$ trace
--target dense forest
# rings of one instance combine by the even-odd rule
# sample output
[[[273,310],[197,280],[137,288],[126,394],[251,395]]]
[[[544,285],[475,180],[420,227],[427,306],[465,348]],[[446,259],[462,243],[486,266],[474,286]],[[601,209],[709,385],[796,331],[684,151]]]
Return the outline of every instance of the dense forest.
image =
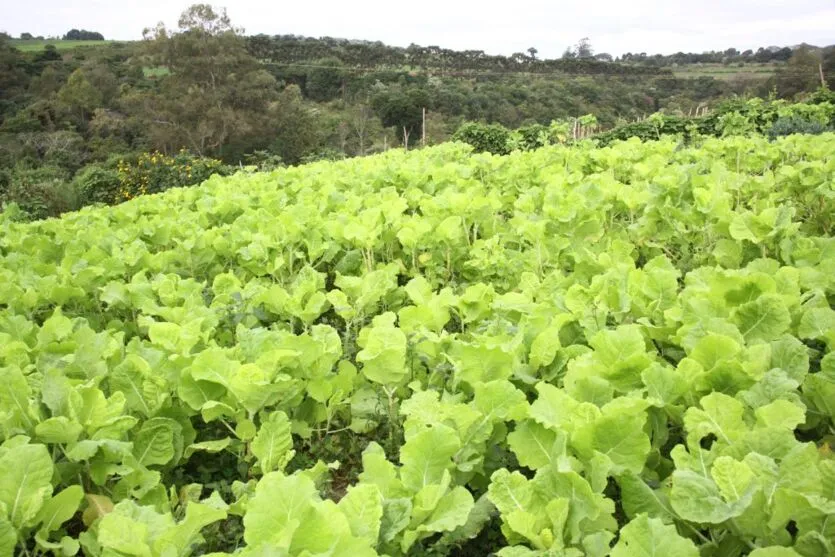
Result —
[[[728,97],[777,95],[788,99],[816,89],[825,74],[833,84],[835,57],[832,49],[763,49],[750,53],[726,52],[723,59],[776,63],[774,75],[718,79],[710,76],[676,77],[673,65],[716,60],[681,57],[624,56],[615,61],[609,54],[595,54],[586,38],[558,59],[539,59],[535,48],[508,56],[490,56],[481,51],[455,51],[434,46],[391,47],[378,42],[290,36],[246,36],[225,14],[206,5],[195,5],[183,13],[175,30],[160,26],[145,30],[142,42],[107,42],[70,48],[48,44],[37,50],[17,48],[18,41],[0,34],[0,203],[14,201],[31,217],[49,216],[89,203],[118,201],[134,195],[197,182],[214,173],[227,173],[242,166],[265,167],[363,155],[391,148],[440,143],[449,139],[465,122],[476,121],[516,128],[594,114],[594,129],[611,129],[659,113],[682,116],[705,111]],[[93,31],[72,29],[64,39],[99,40],[105,38]]]

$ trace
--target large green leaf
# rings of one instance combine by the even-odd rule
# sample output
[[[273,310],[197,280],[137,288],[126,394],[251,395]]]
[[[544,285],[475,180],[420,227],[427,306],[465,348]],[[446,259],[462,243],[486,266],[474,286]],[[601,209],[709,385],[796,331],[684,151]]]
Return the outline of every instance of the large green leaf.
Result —
[[[515,454],[520,464],[532,469],[536,469],[556,463],[558,459],[566,454],[567,437],[564,433],[551,430],[531,420],[526,420],[517,425],[516,429],[508,435],[507,441],[510,448]]]
[[[276,411],[270,414],[263,422],[251,445],[252,452],[256,457],[263,474],[277,470],[282,471],[295,454],[293,448],[290,420],[284,412]]]
[[[782,299],[776,295],[766,295],[745,304],[736,309],[734,320],[740,331],[747,342],[762,341],[771,341],[780,337],[791,325],[791,316]]]
[[[394,385],[403,381],[408,373],[405,366],[406,348],[407,344],[405,334],[394,325],[395,316],[392,312],[378,316],[374,319],[372,328],[368,329],[361,345],[363,349],[357,354],[356,360],[363,363],[362,372],[370,381],[387,385]]]
[[[649,517],[645,514],[640,514],[621,529],[619,541],[611,551],[611,557],[653,557],[657,556],[698,557],[699,553],[695,544],[690,540],[679,535],[674,526],[666,524],[659,519]]]
[[[153,418],[144,422],[134,438],[134,448],[133,452],[139,463],[145,466],[158,465],[165,465],[172,461],[178,453],[182,453],[183,449],[182,444],[181,425],[174,420],[167,418]]]
[[[266,544],[272,544],[288,549],[296,531],[304,521],[309,519],[315,502],[318,498],[316,487],[312,480],[303,476],[285,476],[279,472],[272,472],[265,475],[258,483],[254,497],[250,500],[244,520],[244,540],[251,546]]]
[[[0,478],[0,507],[11,524],[18,529],[28,524],[35,518],[52,491],[53,462],[46,447],[42,445],[22,445],[11,448],[0,457],[0,468],[3,472]]]
[[[39,524],[39,529],[43,532],[47,534],[61,527],[62,524],[72,518],[84,498],[84,489],[79,485],[74,485],[66,488],[45,502],[35,518],[34,523]]]
[[[2,404],[3,422],[2,424],[6,430],[13,431],[20,429],[24,431],[31,431],[35,425],[35,421],[30,413],[30,398],[31,390],[22,372],[17,367],[0,367],[0,404]]]
[[[15,549],[17,545],[17,533],[15,527],[9,522],[7,518],[0,516],[0,557],[13,557]]]
[[[366,541],[368,545],[372,547],[376,546],[380,534],[381,522],[383,515],[383,498],[377,486],[370,484],[360,484],[350,488],[345,496],[339,501],[338,506],[348,520],[353,535]]]
[[[440,425],[429,429],[422,431],[407,441],[401,449],[400,454],[400,459],[402,466],[400,474],[403,485],[415,493],[425,486],[439,484],[444,474],[452,465],[452,458],[461,445],[454,430],[446,426]]]
[[[675,470],[673,475],[670,499],[672,507],[681,518],[694,522],[718,524],[741,514],[751,502],[753,493],[749,490],[732,503],[723,499],[718,486],[710,479],[690,470]],[[731,491],[743,481],[732,472],[723,472],[720,476],[726,486],[726,491]]]

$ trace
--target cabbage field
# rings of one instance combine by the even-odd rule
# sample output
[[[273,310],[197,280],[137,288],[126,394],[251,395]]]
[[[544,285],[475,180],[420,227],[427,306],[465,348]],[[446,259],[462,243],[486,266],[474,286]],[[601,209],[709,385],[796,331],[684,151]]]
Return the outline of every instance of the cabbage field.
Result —
[[[0,222],[0,555],[177,557],[208,553],[279,557],[468,555],[598,557],[826,557],[835,552],[835,133],[814,136],[709,138],[685,144],[673,139],[559,146],[505,156],[472,153],[461,144],[212,179],[201,185],[33,223]]]

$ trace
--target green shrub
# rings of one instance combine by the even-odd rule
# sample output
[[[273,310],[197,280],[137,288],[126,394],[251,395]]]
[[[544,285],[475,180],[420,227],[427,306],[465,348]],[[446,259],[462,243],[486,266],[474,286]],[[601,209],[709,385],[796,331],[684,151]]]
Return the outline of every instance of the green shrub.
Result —
[[[120,178],[119,173],[116,169],[102,165],[94,164],[83,168],[76,175],[73,181],[73,185],[77,192],[80,200],[84,205],[96,203],[111,203],[117,199],[120,186]]]
[[[536,149],[544,146],[550,143],[549,138],[549,127],[541,124],[533,124],[527,126],[521,127],[515,130],[515,136],[516,147],[524,151]]]
[[[511,135],[511,131],[499,124],[486,124],[475,122],[466,122],[455,133],[451,138],[455,141],[460,141],[468,144],[472,146],[476,152],[487,152],[499,155],[504,155],[509,153],[511,149],[510,143]]]
[[[798,116],[791,116],[787,117],[782,117],[778,118],[768,131],[768,137],[773,138],[795,134],[804,134],[817,135],[828,131],[828,127],[819,121],[812,120]]]
[[[120,160],[117,166],[119,181],[119,188],[111,202],[115,203],[131,199],[139,195],[157,193],[173,188],[199,184],[215,174],[227,175],[233,172],[234,168],[223,164],[220,160],[197,156],[184,150],[173,156],[166,155],[156,151],[142,154],[132,160]]]
[[[4,205],[15,202],[31,219],[39,219],[57,216],[64,212],[78,209],[79,203],[75,190],[69,182],[67,173],[63,168],[52,166],[45,166],[33,169],[22,167],[16,167],[10,174],[8,183],[0,195],[0,202]]]
[[[306,164],[321,161],[335,161],[344,159],[346,157],[345,153],[339,150],[327,147],[320,149],[302,156],[299,164]]]
[[[280,156],[269,151],[265,150],[257,150],[244,156],[244,160],[247,165],[253,167],[259,171],[270,171],[284,166],[284,162]]]

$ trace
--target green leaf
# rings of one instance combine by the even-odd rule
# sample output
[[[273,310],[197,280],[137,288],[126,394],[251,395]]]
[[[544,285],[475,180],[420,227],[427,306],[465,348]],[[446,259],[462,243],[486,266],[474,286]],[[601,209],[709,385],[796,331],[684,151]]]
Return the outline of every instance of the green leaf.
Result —
[[[561,345],[559,335],[561,328],[560,326],[551,326],[540,333],[532,342],[529,357],[529,363],[535,369],[541,367],[550,365],[553,361]]]
[[[452,428],[442,425],[438,425],[432,428],[422,431],[411,438],[402,447],[400,453],[400,461],[402,465],[400,475],[404,486],[414,492],[418,491],[426,485],[439,485],[444,474],[452,465],[452,458],[460,447],[460,442],[456,433]]]
[[[562,432],[557,432],[547,428],[531,420],[526,420],[517,425],[516,429],[508,435],[507,440],[509,446],[516,455],[520,464],[534,470],[556,463],[558,459],[566,454],[567,436]]]
[[[531,405],[529,413],[532,418],[547,428],[558,429],[568,425],[572,421],[574,412],[580,404],[562,390],[548,383],[540,382],[536,386],[539,397]]]
[[[758,425],[764,427],[793,430],[799,425],[806,421],[806,414],[805,409],[793,403],[786,400],[776,400],[755,410],[755,413]]]
[[[129,354],[121,364],[114,369],[108,378],[111,390],[120,391],[125,395],[127,405],[130,409],[140,413],[147,418],[153,416],[159,408],[168,394],[164,380],[159,377],[155,377],[149,363],[137,355]]]
[[[15,528],[4,516],[0,515],[0,557],[13,557],[16,545],[17,545],[17,533]]]
[[[429,517],[417,527],[418,531],[427,532],[450,532],[465,524],[474,504],[473,497],[465,487],[457,486],[440,498]]]
[[[34,523],[40,525],[40,531],[44,534],[48,534],[53,531],[58,529],[63,523],[72,518],[84,498],[84,489],[79,485],[74,485],[66,488],[48,500],[40,510],[35,518]]]
[[[387,385],[395,385],[400,383],[406,378],[408,371],[405,366],[407,341],[406,336],[402,331],[394,326],[395,315],[389,312],[374,318],[372,327],[363,331],[367,335],[359,337],[364,341],[360,344],[363,348],[356,356],[356,360],[363,363],[362,372],[370,381]]]
[[[474,385],[480,382],[490,382],[496,380],[505,380],[510,378],[513,372],[514,364],[514,355],[507,350],[505,346],[496,343],[488,337],[475,342],[455,341],[450,348],[449,357],[456,369],[456,379]]]
[[[658,404],[663,405],[674,404],[687,392],[688,386],[686,378],[681,375],[676,369],[661,365],[653,365],[642,371],[641,378],[647,390],[648,398]]]
[[[795,337],[788,335],[784,335],[771,343],[771,367],[783,370],[787,376],[796,381],[802,381],[809,370],[809,354],[805,345]]]
[[[615,511],[611,501],[593,491],[591,486],[585,478],[572,471],[559,471],[551,466],[538,470],[532,482],[538,501],[549,501],[563,499],[568,502],[568,512],[565,518],[565,538],[576,543],[582,536],[586,521],[593,521],[604,515],[610,515]],[[531,512],[542,512],[541,508]]]
[[[338,506],[348,520],[353,535],[366,541],[368,545],[372,547],[376,546],[380,533],[381,523],[383,515],[383,498],[377,486],[372,484],[360,484],[350,487],[346,495],[339,501]]]
[[[80,549],[80,544],[78,540],[74,538],[67,536],[63,536],[60,541],[61,552],[64,557],[72,557],[77,554]]]
[[[383,516],[381,521],[380,538],[385,542],[390,542],[394,540],[398,534],[404,530],[409,524],[412,508],[411,499],[405,498],[398,498],[396,499],[385,499],[383,506]]]
[[[646,419],[645,414],[637,416],[625,416],[621,415],[605,416],[592,423],[579,428],[572,437],[572,444],[584,459],[591,460],[595,453],[600,453],[608,457],[615,466],[615,471],[629,470],[636,473],[640,473],[644,466],[651,447],[650,439],[643,429]]]
[[[811,308],[806,311],[801,318],[798,328],[798,336],[801,338],[818,339],[823,340],[832,339],[833,332],[835,332],[835,310],[828,308]]]
[[[218,509],[209,505],[193,502],[187,504],[185,518],[174,527],[166,529],[154,542],[153,549],[155,555],[186,555],[194,544],[203,540],[199,533],[204,527],[226,518],[227,514],[225,510]]]
[[[22,445],[11,448],[0,457],[0,468],[3,472],[0,478],[0,509],[5,508],[5,514],[11,524],[18,529],[29,523],[37,514],[52,491],[53,462],[45,445]]]
[[[283,411],[275,411],[268,416],[261,426],[251,445],[252,452],[256,457],[263,474],[277,470],[282,471],[295,454],[292,440],[290,420]]]
[[[617,364],[626,360],[633,356],[645,353],[646,341],[641,333],[640,327],[636,325],[623,325],[614,330],[602,330],[594,336],[590,343],[601,362],[612,364]]]
[[[31,432],[35,425],[34,421],[30,414],[30,396],[31,390],[22,372],[17,367],[0,367],[0,406],[3,410],[5,427],[11,430],[21,428]]]
[[[734,338],[720,334],[710,333],[697,341],[689,356],[701,364],[705,370],[709,370],[713,368],[720,362],[732,359],[740,352],[742,348]]]
[[[198,443],[194,443],[185,448],[184,454],[184,458],[188,458],[196,452],[204,452],[212,454],[221,452],[227,448],[232,441],[229,437],[221,438],[223,439],[203,441]]]
[[[502,380],[491,381],[491,382],[475,384],[474,389],[474,395],[473,406],[484,415],[483,419],[491,421],[501,420],[501,421],[522,419],[526,414],[528,406],[525,394],[508,381]]]
[[[504,516],[516,511],[525,511],[529,508],[533,495],[532,488],[525,476],[517,471],[510,472],[506,469],[501,469],[493,473],[488,489],[488,496],[490,500]]]
[[[718,524],[741,514],[751,501],[752,493],[748,491],[745,497],[733,503],[728,503],[723,499],[717,486],[712,480],[690,470],[676,470],[673,474],[673,485],[670,496],[672,507],[681,518],[693,522]]]
[[[700,402],[702,409],[692,407],[687,410],[684,417],[684,424],[688,434],[688,444],[694,446],[705,437],[712,433],[720,440],[728,444],[732,444],[732,439],[739,433],[747,430],[742,418],[743,414],[743,405],[735,399],[722,393],[713,393],[702,398]]]
[[[159,322],[150,320],[148,326],[148,336],[153,343],[172,353],[185,355],[190,353],[192,349],[201,339],[200,330],[200,326],[202,322],[202,317],[182,325],[168,322]]]
[[[38,343],[41,346],[67,339],[73,332],[73,324],[71,320],[63,315],[61,307],[57,307],[49,318],[44,321],[43,325],[37,335]]]
[[[737,309],[734,315],[734,321],[748,344],[754,341],[763,341],[768,342],[778,338],[791,326],[791,316],[780,296],[776,295],[764,295],[755,300],[742,305]]]
[[[255,495],[249,502],[244,520],[244,538],[248,545],[253,546],[272,543],[287,548],[296,530],[311,513],[313,504],[317,498],[317,490],[312,480],[303,476],[285,476],[279,472],[269,472],[258,483]]]
[[[165,465],[172,461],[177,453],[182,451],[182,437],[180,424],[169,418],[153,418],[144,422],[134,438],[134,448],[133,452],[139,463],[145,466],[158,465]],[[179,452],[177,445],[179,439]]]
[[[359,477],[361,483],[372,483],[377,486],[381,493],[387,500],[405,496],[407,493],[397,475],[397,469],[395,465],[387,460],[385,453],[380,445],[372,441],[367,447],[362,455],[362,466],[363,470]]]
[[[149,529],[147,524],[135,520],[119,512],[111,512],[103,517],[98,524],[97,532],[98,536],[98,542],[102,547],[122,554],[140,557],[151,557],[152,553],[148,543]]]
[[[674,526],[665,524],[659,519],[649,517],[645,514],[640,514],[621,529],[619,541],[611,551],[611,557],[653,557],[657,556],[682,557],[699,557],[699,552],[695,544],[690,540],[679,535]]]
[[[439,542],[439,546],[446,547],[460,544],[468,540],[477,537],[494,516],[496,512],[496,509],[485,493],[475,503],[464,524],[444,534]]]
[[[78,423],[64,416],[60,416],[50,418],[38,424],[35,428],[35,433],[39,441],[46,443],[60,444],[64,445],[74,443],[78,438],[82,431],[83,427]]]
[[[653,518],[663,518],[668,523],[675,515],[667,496],[662,490],[652,488],[639,476],[629,471],[625,471],[617,477],[620,490],[622,505],[628,517],[634,518],[643,513]]]
[[[738,501],[742,499],[748,489],[754,481],[755,477],[754,473],[748,465],[743,462],[739,462],[728,456],[720,456],[713,463],[711,470],[711,475],[725,500],[730,501]]]

